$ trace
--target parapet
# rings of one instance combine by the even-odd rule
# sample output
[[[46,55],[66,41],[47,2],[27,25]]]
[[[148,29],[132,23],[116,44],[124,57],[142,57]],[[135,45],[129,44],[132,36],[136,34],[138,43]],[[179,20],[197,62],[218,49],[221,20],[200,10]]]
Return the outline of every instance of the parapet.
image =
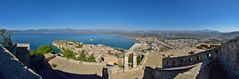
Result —
[[[186,56],[175,57],[171,57],[163,58],[163,66],[164,68],[177,67],[186,66],[196,64],[204,61],[210,59],[216,59],[218,56],[219,51],[220,53],[219,48],[221,47],[217,48],[216,48],[205,51],[198,53]]]
[[[16,47],[24,48],[28,48],[26,49],[30,50],[30,44],[28,43],[18,43],[17,42]]]

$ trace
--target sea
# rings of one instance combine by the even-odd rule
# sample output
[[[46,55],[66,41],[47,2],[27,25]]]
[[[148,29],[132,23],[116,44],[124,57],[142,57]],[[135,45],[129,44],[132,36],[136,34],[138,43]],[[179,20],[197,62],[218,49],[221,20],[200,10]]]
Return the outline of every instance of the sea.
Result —
[[[126,49],[126,50],[130,48],[136,41],[135,40],[125,36],[114,34],[13,34],[12,37],[12,41],[15,43],[29,43],[30,45],[31,50],[35,50],[41,45],[51,45],[54,40],[72,40],[76,41],[81,42],[84,44],[95,44],[93,45],[101,44],[115,48]]]

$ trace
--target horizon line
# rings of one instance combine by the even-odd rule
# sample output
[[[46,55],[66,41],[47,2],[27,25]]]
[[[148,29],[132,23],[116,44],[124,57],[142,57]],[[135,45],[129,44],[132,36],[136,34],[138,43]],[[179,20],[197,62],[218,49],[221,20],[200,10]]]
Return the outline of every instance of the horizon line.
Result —
[[[175,29],[105,29],[99,28],[101,29],[97,28],[99,29],[81,29],[67,28],[50,28],[44,29],[41,28],[37,29],[8,29],[6,30],[15,31],[22,31],[37,30],[110,30],[114,31],[112,30],[121,31],[153,31],[151,30],[156,31],[213,31],[225,33],[230,32],[237,32],[235,31],[221,31],[217,30],[205,29],[197,29],[193,30],[187,29],[177,29],[179,30]],[[6,28],[1,28],[4,29]]]

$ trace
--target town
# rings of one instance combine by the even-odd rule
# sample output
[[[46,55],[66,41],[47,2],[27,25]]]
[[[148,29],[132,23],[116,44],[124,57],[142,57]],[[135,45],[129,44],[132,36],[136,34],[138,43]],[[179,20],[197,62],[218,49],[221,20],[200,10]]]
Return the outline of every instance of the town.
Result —
[[[14,46],[8,37],[8,30],[2,29],[1,33],[3,37],[5,43],[1,47],[2,49],[1,54],[11,55],[3,58],[6,60],[1,60],[1,62],[9,62],[9,65],[2,65],[3,69],[8,69],[11,65],[18,64],[17,69],[25,71],[21,73],[15,73],[15,76],[23,78],[25,78],[20,75],[27,75],[32,78],[37,79],[49,79],[58,78],[63,79],[67,78],[76,79],[80,78],[107,79],[149,79],[159,79],[163,78],[170,79],[179,79],[183,78],[190,79],[218,79],[219,77],[214,74],[205,74],[214,69],[218,69],[217,74],[221,74],[220,68],[216,67],[219,63],[215,61],[226,61],[218,57],[224,57],[223,52],[229,51],[228,52],[232,51],[232,49],[222,49],[227,45],[237,45],[237,43],[231,43],[238,41],[237,37],[224,43],[206,40],[204,39],[199,40],[197,39],[168,39],[153,37],[133,37],[137,42],[132,47],[127,50],[123,49],[114,48],[100,44],[96,45],[92,44],[85,44],[72,40],[56,40],[52,42],[52,45],[45,45],[39,46],[37,50],[31,50],[29,43],[16,43]],[[11,64],[8,58],[11,57],[15,58],[17,62]],[[57,52],[53,50],[54,46],[58,49],[61,50]],[[13,76],[5,76],[8,78],[12,78]],[[5,74],[2,75],[12,75],[7,73]],[[13,71],[9,71],[9,73],[14,73]],[[220,77],[225,79],[225,76]],[[204,68],[205,63],[207,65]],[[78,75],[73,75],[73,73]]]
[[[0,0],[0,79],[239,79],[239,5],[239,0]]]

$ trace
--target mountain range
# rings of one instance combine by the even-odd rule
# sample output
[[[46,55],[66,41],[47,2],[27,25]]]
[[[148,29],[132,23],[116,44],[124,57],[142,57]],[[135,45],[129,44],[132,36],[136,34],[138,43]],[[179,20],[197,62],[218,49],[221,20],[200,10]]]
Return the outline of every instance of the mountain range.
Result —
[[[164,30],[125,30],[105,29],[82,29],[84,30],[78,29],[38,29],[36,30],[9,30],[14,34],[47,34],[62,33],[66,33],[83,34],[117,34],[131,36],[153,36],[158,37],[175,38],[181,37],[188,38],[198,38],[200,39],[205,38],[222,39],[229,39],[234,37],[239,36],[239,31],[227,32],[222,32],[211,30],[168,30],[170,31]]]

